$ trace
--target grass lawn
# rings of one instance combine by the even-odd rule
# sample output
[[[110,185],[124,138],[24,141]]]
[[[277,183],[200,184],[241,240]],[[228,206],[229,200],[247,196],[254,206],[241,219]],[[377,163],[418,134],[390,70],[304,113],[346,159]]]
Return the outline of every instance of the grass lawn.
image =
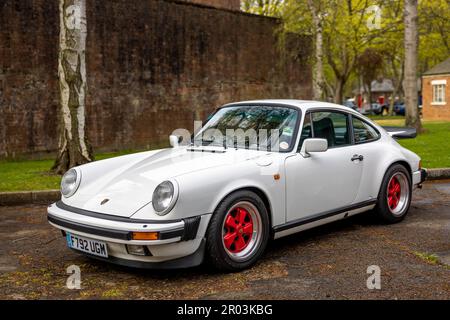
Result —
[[[59,189],[60,176],[48,173],[53,163],[53,159],[47,159],[44,160],[4,161],[0,161],[0,192],[11,191],[43,190],[48,189]],[[423,125],[426,131],[414,139],[409,139],[399,140],[399,143],[405,147],[417,153],[422,159],[422,165],[426,168],[433,168],[450,167],[450,122],[438,122],[424,121]],[[404,126],[404,118],[397,116],[371,116],[371,118],[383,126]],[[135,152],[130,150],[120,152],[97,154],[95,159],[99,160],[130,153]]]
[[[439,168],[450,167],[450,122],[423,121],[422,124],[425,130],[425,132],[419,135],[414,139],[403,139],[397,141],[403,146],[418,154],[422,159],[422,165],[426,168]],[[404,126],[404,117],[394,116],[390,117],[374,116],[369,117],[382,126]]]
[[[424,122],[423,125],[427,131],[421,134],[414,139],[408,139],[400,140],[399,143],[403,146],[417,153],[422,159],[422,165],[426,168],[450,168],[450,122],[439,122],[441,123]]]
[[[49,171],[54,162],[54,159],[47,159],[43,160],[34,160],[12,161],[0,161],[0,192],[38,190],[59,189],[60,179],[62,178],[58,175],[52,174]],[[126,151],[111,153],[104,153],[95,155],[96,160],[100,160],[130,153],[135,152],[135,151],[126,150]]]
[[[379,121],[396,120],[400,122],[400,120],[403,124],[405,120],[404,116],[399,116],[395,115],[391,116],[373,115],[369,115],[368,117],[373,120],[375,121]]]

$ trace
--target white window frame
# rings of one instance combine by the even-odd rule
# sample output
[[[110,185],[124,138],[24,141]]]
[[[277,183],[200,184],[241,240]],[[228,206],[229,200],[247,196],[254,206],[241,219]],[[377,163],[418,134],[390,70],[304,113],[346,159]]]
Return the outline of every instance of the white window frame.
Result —
[[[446,105],[446,90],[447,80],[433,80],[432,82],[431,80],[432,90],[432,100],[431,104],[434,105]]]

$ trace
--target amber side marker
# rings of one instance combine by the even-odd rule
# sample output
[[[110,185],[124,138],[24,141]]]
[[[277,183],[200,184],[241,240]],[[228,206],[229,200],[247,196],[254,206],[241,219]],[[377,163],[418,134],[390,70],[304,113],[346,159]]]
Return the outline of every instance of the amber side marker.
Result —
[[[274,174],[274,180],[279,180],[280,178],[280,174]]]
[[[159,238],[159,233],[157,232],[133,232],[132,235],[132,240],[158,240]]]

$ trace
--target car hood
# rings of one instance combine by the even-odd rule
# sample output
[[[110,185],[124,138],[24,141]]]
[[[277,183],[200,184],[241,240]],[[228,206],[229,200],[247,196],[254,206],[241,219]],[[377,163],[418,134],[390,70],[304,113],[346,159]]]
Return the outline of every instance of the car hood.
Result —
[[[80,167],[82,175],[82,181],[78,191],[70,198],[63,200],[68,204],[80,208],[91,211],[125,217],[130,217],[140,209],[151,202],[153,192],[157,185],[164,181],[188,173],[204,171],[212,167],[236,165],[244,161],[253,160],[257,162],[262,157],[267,156],[267,152],[240,149],[204,148],[181,148],[165,149],[157,152],[143,153],[138,156],[134,155],[128,159],[126,155],[119,161],[108,163],[109,160],[96,162],[84,167]],[[179,192],[184,192],[181,187]]]

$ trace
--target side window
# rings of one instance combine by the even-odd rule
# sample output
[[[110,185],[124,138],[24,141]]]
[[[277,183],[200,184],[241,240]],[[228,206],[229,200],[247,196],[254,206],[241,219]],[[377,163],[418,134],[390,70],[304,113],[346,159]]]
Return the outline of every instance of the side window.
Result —
[[[300,151],[304,141],[305,140],[309,138],[312,138],[311,116],[311,114],[309,113],[307,113],[305,116],[303,127],[301,132],[300,143],[299,141],[298,151],[299,149]]]
[[[377,139],[379,135],[377,131],[370,125],[362,120],[359,119],[355,117],[352,117],[353,128],[355,143],[361,143]]]
[[[313,132],[313,136],[316,138],[322,138],[327,140],[329,148],[343,146],[351,144],[350,140],[349,129],[349,123],[347,114],[338,112],[312,112]]]

